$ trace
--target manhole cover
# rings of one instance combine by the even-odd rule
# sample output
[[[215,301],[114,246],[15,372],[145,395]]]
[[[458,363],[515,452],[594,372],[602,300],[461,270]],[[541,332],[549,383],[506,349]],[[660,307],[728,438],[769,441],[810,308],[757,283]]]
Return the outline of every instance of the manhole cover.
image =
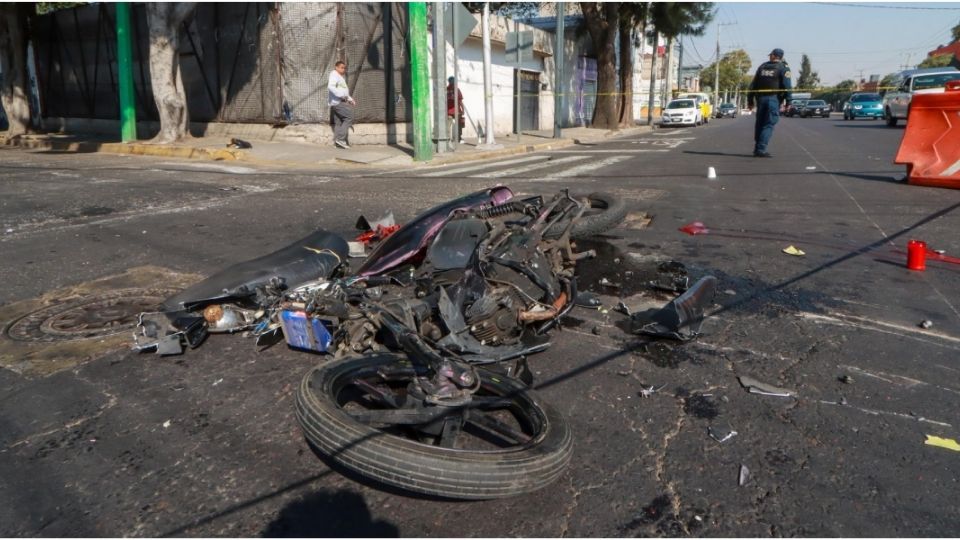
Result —
[[[117,290],[88,296],[43,308],[21,317],[9,325],[6,330],[7,336],[18,341],[41,342],[54,342],[90,339],[111,335],[126,331],[134,327],[141,312],[154,310],[163,300],[180,290],[171,288],[131,288]]]

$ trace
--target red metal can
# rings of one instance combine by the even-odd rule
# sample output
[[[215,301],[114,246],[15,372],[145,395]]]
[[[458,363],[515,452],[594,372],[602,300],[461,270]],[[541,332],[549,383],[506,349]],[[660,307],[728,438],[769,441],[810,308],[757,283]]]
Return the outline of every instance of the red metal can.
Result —
[[[909,240],[907,244],[907,268],[911,270],[920,271],[925,270],[926,244],[924,241],[916,240]]]

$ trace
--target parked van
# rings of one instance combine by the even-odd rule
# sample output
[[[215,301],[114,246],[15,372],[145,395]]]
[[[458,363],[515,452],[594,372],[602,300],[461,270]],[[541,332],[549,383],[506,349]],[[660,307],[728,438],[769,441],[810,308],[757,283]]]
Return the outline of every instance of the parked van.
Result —
[[[916,93],[942,93],[948,81],[960,80],[960,71],[953,67],[942,67],[940,68],[931,68],[907,70],[899,73],[894,83],[896,88],[887,92],[883,97],[883,116],[888,126],[896,126],[899,119],[907,120],[909,112],[909,107],[912,97]]]
[[[707,123],[713,114],[713,108],[708,94],[704,93],[683,93],[678,95],[676,99],[695,99],[700,109],[702,118],[704,123]]]

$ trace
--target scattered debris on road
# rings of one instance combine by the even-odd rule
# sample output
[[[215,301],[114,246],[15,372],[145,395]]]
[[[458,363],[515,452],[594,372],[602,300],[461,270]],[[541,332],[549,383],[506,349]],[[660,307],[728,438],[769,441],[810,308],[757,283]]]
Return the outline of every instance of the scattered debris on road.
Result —
[[[750,475],[750,471],[745,465],[741,464],[740,466],[739,473],[738,486],[744,486],[748,480]]]
[[[689,278],[686,267],[682,263],[675,261],[668,261],[659,264],[657,268],[657,279],[649,282],[651,287],[655,289],[680,293],[685,292],[689,287]]]
[[[928,329],[932,327],[933,325],[932,321],[928,320],[924,320],[919,323],[919,327],[920,327],[924,329]]]
[[[781,250],[786,254],[794,256],[804,256],[805,252],[799,249],[792,245],[791,245]]]
[[[924,444],[960,452],[960,445],[955,439],[949,438],[942,438],[934,436],[928,434]]]
[[[839,377],[838,378],[839,381],[845,384],[853,384],[854,380],[850,375],[843,375]]]
[[[750,393],[778,397],[795,397],[796,393],[790,390],[774,386],[760,381],[748,376],[740,375],[738,378],[742,386]]]
[[[668,385],[664,384],[659,387],[655,387],[652,385],[646,388],[642,387],[639,393],[641,398],[649,398],[655,393],[660,391]]]
[[[709,230],[702,222],[696,221],[687,224],[679,228],[680,231],[690,235],[706,234],[709,233]]]
[[[731,429],[715,428],[713,426],[709,426],[707,431],[709,436],[713,439],[719,443],[724,443],[739,434],[737,431]]]

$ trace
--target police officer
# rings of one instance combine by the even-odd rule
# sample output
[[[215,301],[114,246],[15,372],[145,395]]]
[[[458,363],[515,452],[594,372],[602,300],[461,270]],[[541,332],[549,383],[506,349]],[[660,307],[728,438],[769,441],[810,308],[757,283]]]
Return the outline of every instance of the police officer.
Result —
[[[769,55],[769,61],[759,66],[749,88],[748,97],[748,107],[752,112],[756,102],[755,137],[755,145],[753,153],[754,157],[772,157],[767,151],[767,146],[773,133],[774,125],[778,122],[782,105],[789,102],[792,86],[790,68],[783,59],[784,51],[776,47]]]

